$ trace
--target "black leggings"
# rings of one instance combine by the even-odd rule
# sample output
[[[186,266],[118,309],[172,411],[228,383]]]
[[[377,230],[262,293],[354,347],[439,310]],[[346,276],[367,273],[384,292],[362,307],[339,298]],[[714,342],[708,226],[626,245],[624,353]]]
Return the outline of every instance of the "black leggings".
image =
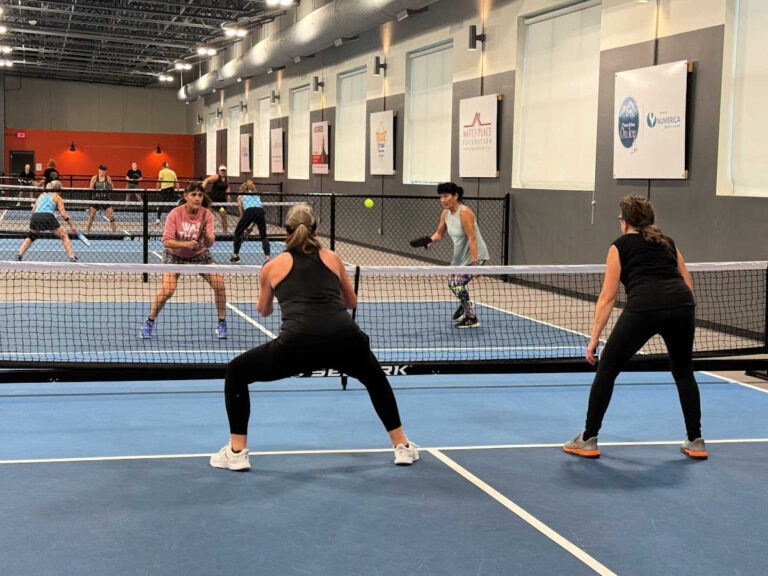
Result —
[[[688,439],[693,440],[701,436],[701,415],[699,390],[693,374],[692,354],[695,325],[695,308],[691,306],[638,312],[624,311],[616,323],[600,356],[597,371],[591,388],[584,437],[586,439],[596,436],[601,427],[603,418],[611,399],[615,380],[621,370],[634,354],[655,334],[661,335],[667,347],[671,371],[676,384],[685,422]]]
[[[358,330],[335,337],[329,337],[320,344],[309,345],[288,343],[279,338],[235,357],[227,366],[225,381],[225,401],[231,434],[247,435],[250,407],[248,384],[258,381],[273,381],[330,367],[359,380],[367,389],[374,409],[388,432],[401,427],[397,404],[392,390],[377,360],[370,349],[368,336]]]
[[[237,224],[234,234],[234,244],[233,253],[238,256],[244,237],[244,231],[253,223],[255,223],[259,231],[260,238],[264,253],[266,257],[270,257],[270,245],[267,236],[267,229],[264,209],[260,207],[252,207],[246,209]]]

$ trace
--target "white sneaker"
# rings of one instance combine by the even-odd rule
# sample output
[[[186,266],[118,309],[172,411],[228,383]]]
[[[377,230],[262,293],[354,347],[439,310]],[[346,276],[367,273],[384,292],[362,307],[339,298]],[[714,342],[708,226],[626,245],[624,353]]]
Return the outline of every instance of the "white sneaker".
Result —
[[[249,452],[247,448],[237,453],[233,452],[230,444],[228,444],[217,453],[211,456],[210,461],[210,465],[217,468],[221,468],[239,471],[245,471],[250,469],[249,456]]]
[[[415,443],[411,441],[408,446],[399,443],[394,449],[395,455],[394,464],[401,466],[406,466],[410,465],[414,462],[419,460],[419,456],[418,447]]]

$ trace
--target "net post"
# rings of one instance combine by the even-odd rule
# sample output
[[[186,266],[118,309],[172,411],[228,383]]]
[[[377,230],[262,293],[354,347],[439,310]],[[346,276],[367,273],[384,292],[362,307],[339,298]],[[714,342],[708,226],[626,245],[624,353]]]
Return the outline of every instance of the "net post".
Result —
[[[768,351],[768,265],[765,271],[765,279],[766,283],[765,290],[765,308],[764,313],[765,313],[764,336],[764,342],[765,350]]]
[[[509,252],[510,230],[510,209],[511,197],[509,192],[507,192],[504,197],[504,221],[502,233],[503,242],[502,247],[502,259],[503,265],[509,265]]]
[[[354,292],[357,297],[358,294],[360,279],[360,266],[355,266],[354,283]],[[345,390],[347,389],[347,385],[348,379],[347,375],[343,374],[341,376],[341,381],[342,389]],[[356,318],[356,313],[357,305],[352,310],[351,314],[354,321]]]
[[[148,192],[146,188],[142,190],[142,229],[143,257],[142,262],[146,265],[149,261],[148,259],[149,255],[149,229],[148,206]],[[143,280],[146,284],[148,281],[148,273],[143,273]]]
[[[330,249],[335,251],[336,229],[336,197],[335,193],[331,193],[330,218]]]

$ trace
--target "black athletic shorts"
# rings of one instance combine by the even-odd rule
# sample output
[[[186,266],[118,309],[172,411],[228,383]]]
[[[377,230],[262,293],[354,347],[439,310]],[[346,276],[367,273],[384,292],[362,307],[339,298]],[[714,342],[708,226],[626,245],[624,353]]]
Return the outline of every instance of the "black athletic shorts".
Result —
[[[59,228],[60,224],[54,214],[47,212],[37,212],[32,214],[30,224],[30,229],[37,231],[52,231]]]

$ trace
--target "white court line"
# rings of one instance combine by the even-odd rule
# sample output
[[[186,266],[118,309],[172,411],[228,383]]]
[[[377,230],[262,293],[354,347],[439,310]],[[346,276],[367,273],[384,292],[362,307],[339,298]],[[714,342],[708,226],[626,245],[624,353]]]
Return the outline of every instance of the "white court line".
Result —
[[[0,213],[0,222],[2,222],[6,216],[7,210],[4,210],[3,210],[1,215]]]
[[[481,306],[511,315],[528,320],[529,321],[543,325],[580,336],[588,339],[591,337],[587,334],[569,329],[543,321],[524,315],[516,313],[510,311],[477,301],[475,301],[475,304]],[[600,340],[601,344],[604,341]]]
[[[227,302],[226,307],[231,310],[246,321],[254,326],[263,333],[273,339],[277,338],[277,335],[269,330],[261,324],[251,317],[233,305]]]
[[[0,465],[11,464],[56,463],[81,462],[120,461],[199,458],[210,457],[213,453],[190,453],[186,454],[163,454],[59,458],[0,460]],[[260,451],[250,451],[250,456],[279,456],[343,454],[362,454],[385,453],[391,452],[392,448],[366,448],[362,449],[316,449],[294,450]],[[563,443],[543,443],[541,444],[512,444],[461,446],[420,447],[421,451],[455,451],[542,448],[561,448]],[[680,445],[680,440],[667,441],[609,442],[600,442],[600,446],[635,446]],[[750,439],[728,439],[706,440],[707,444],[768,443],[768,438],[754,438]]]
[[[720,379],[727,382],[737,384],[744,387],[749,388],[756,391],[768,394],[768,390],[746,383],[727,377],[716,374],[711,372],[705,371],[698,371],[699,373],[704,374],[711,377]]]
[[[430,449],[427,451],[434,456],[448,467],[491,497],[532,527],[551,540],[597,573],[603,576],[616,576],[616,574],[593,557],[552,529],[537,518],[519,506],[488,484],[448,457],[438,450]]]
[[[158,252],[154,250],[150,252],[162,261],[163,260],[163,256]]]

